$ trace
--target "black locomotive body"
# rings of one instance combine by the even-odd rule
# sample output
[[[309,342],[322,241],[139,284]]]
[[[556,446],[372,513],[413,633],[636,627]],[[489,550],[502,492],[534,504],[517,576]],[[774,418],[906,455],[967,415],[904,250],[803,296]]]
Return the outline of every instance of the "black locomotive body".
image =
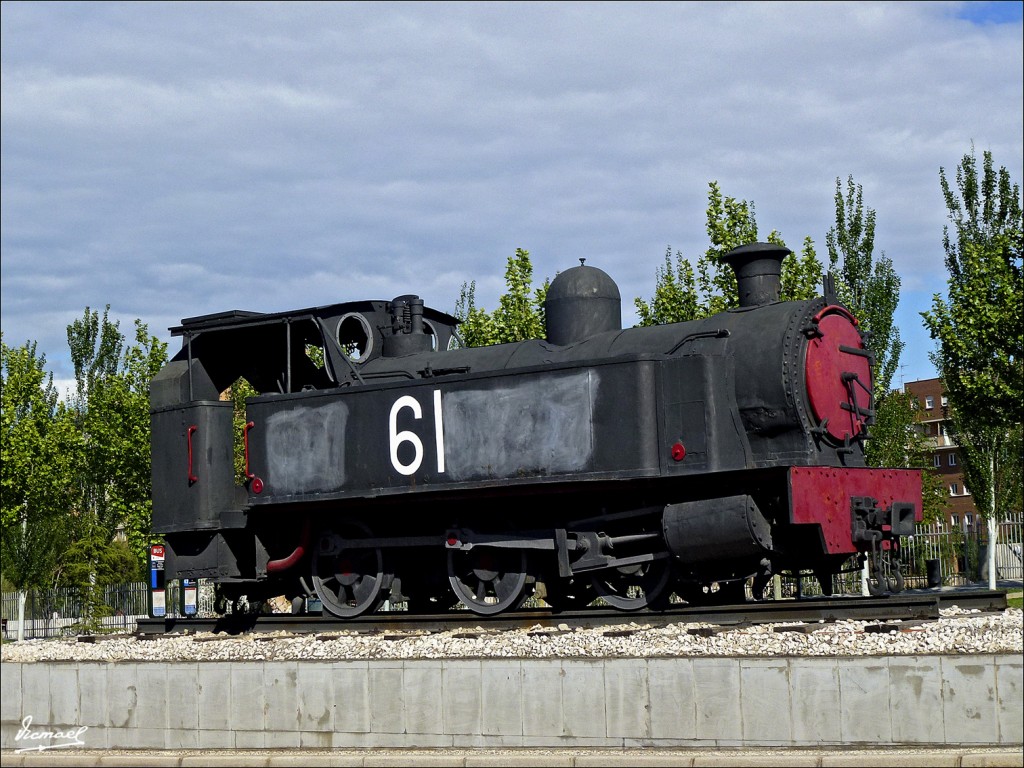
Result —
[[[407,602],[412,610],[439,610],[460,602],[481,615],[505,611],[535,591],[555,609],[584,605],[598,596],[622,610],[662,606],[674,592],[690,602],[742,598],[744,582],[758,596],[773,573],[812,569],[825,585],[853,554],[873,556],[873,591],[901,589],[898,572],[883,564],[897,556],[898,536],[912,533],[921,508],[920,476],[914,471],[865,468],[862,448],[872,416],[870,359],[853,316],[830,296],[800,303],[778,301],[782,248],[754,243],[727,256],[737,271],[742,306],[700,321],[621,330],[618,290],[605,272],[585,265],[561,273],[550,286],[546,306],[548,339],[479,348],[459,348],[455,320],[408,295],[389,302],[357,302],[276,314],[234,312],[185,320],[173,333],[184,336],[182,349],[152,384],[154,527],[167,538],[168,578],[212,578],[228,597],[319,596],[325,609],[344,618],[374,610],[386,599]],[[248,400],[241,435],[246,482],[235,482],[233,407],[221,394],[242,376],[261,394]]]

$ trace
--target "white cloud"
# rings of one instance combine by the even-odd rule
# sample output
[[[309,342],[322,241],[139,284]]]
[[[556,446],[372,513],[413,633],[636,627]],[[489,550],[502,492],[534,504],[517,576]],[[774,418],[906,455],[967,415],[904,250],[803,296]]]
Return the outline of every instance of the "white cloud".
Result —
[[[183,317],[232,308],[272,310],[418,291],[439,309],[451,310],[462,282],[476,279],[479,303],[492,308],[501,290],[504,261],[518,245],[532,251],[538,281],[587,257],[619,281],[628,322],[633,296],[649,296],[667,244],[692,257],[703,249],[707,182],[718,179],[725,194],[755,202],[763,236],[775,228],[795,247],[809,234],[823,256],[836,178],[852,174],[878,215],[876,249],[890,255],[903,279],[905,304],[942,290],[940,165],[952,170],[973,141],[1021,180],[1024,130],[1021,23],[991,24],[957,18],[972,7],[940,3],[288,4],[239,5],[4,4],[2,36],[2,311],[5,340],[36,338],[53,363],[66,356],[64,326],[88,305],[142,318],[156,333]],[[930,375],[922,329],[904,328],[912,377]],[[925,305],[900,310],[912,323]]]

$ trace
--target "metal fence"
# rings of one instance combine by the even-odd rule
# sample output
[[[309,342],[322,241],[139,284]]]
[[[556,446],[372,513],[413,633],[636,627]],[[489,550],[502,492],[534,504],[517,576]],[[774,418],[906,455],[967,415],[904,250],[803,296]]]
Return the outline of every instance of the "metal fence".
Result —
[[[977,524],[951,527],[942,524],[918,525],[913,536],[901,537],[901,571],[907,589],[941,586],[962,586],[988,582],[988,533],[986,524],[982,521]],[[997,526],[996,559],[996,581],[1024,581],[1024,540],[1024,517],[1019,512]],[[783,575],[781,589],[783,596],[821,594],[820,585],[809,571],[799,577]],[[861,575],[856,569],[856,559],[852,558],[845,568],[850,571],[833,577],[833,594],[860,594],[862,590]]]
[[[87,629],[81,618],[86,615],[87,596],[84,589],[68,588],[28,590],[25,595],[25,638],[47,638],[76,635]],[[93,624],[100,632],[136,632],[138,619],[147,617],[149,610],[149,585],[144,582],[102,586],[102,599],[92,612],[97,617]],[[0,598],[0,611],[3,639],[15,639],[18,635],[19,603],[21,594],[17,592],[3,592]],[[202,583],[198,591],[198,603],[199,615],[212,615],[214,600],[212,584]],[[167,615],[173,617],[180,615],[179,582],[173,582],[167,586],[166,597]]]
[[[915,535],[901,539],[902,557],[901,571],[907,588],[935,587],[935,580],[944,586],[958,586],[987,581],[987,530],[984,525],[950,528],[940,525],[918,526]],[[25,638],[44,638],[75,635],[82,631],[85,597],[81,589],[28,590],[25,607]],[[138,582],[103,587],[101,615],[97,622],[102,632],[135,632],[138,619],[148,616],[149,584]],[[997,581],[1024,581],[1024,559],[1022,555],[1024,518],[1019,514],[999,525],[996,553]],[[796,576],[784,575],[779,586],[781,597],[821,594],[820,584],[809,571]],[[19,592],[4,592],[0,604],[4,639],[17,638]],[[861,573],[854,557],[847,565],[848,572],[833,577],[833,594],[861,594]],[[200,579],[198,587],[198,616],[214,616],[214,590],[211,583]],[[167,615],[180,616],[179,582],[168,584],[166,596]],[[775,586],[768,586],[765,596],[771,596]]]

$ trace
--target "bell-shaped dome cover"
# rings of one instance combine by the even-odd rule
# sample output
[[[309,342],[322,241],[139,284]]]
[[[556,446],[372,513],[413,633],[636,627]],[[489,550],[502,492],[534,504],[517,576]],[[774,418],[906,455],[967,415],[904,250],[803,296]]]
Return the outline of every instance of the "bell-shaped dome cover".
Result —
[[[564,346],[607,331],[621,330],[621,297],[617,286],[607,273],[598,268],[582,265],[557,274],[549,287],[545,302],[545,310],[548,342]]]

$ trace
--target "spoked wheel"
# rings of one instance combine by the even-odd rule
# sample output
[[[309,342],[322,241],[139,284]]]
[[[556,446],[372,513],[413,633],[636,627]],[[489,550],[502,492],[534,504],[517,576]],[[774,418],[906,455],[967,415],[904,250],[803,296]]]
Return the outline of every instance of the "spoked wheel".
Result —
[[[493,615],[519,606],[526,599],[527,569],[527,560],[525,551],[491,547],[475,547],[469,550],[448,549],[448,570],[449,580],[453,593],[470,611],[482,615]]]
[[[637,611],[648,607],[659,608],[664,606],[669,596],[667,589],[672,571],[671,564],[667,557],[649,562],[602,570],[592,575],[592,584],[596,593],[614,608],[625,611]]]
[[[566,579],[550,578],[544,583],[546,592],[543,600],[556,612],[569,611],[582,609],[595,599],[596,595],[591,581],[577,578]]]
[[[382,551],[378,548],[361,548],[353,546],[353,539],[369,537],[370,532],[364,525],[357,523],[342,523],[334,529],[326,529],[320,532],[313,557],[312,574],[314,588],[325,610],[334,615],[343,618],[351,618],[376,610],[382,603],[390,586],[391,576],[385,572]]]

